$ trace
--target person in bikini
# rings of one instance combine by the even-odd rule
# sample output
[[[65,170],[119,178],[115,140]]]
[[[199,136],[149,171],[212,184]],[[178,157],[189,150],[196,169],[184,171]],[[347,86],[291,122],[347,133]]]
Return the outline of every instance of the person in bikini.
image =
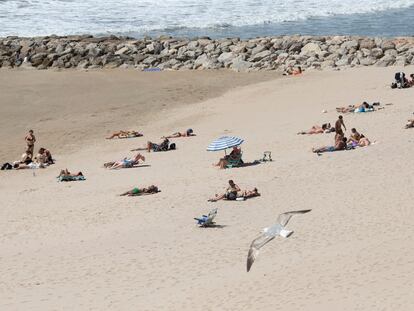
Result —
[[[61,170],[59,176],[58,174],[58,178],[61,177],[73,177],[84,176],[82,172],[79,172],[75,174],[68,171],[67,167],[65,170]]]
[[[127,131],[119,130],[121,131],[117,132],[114,133],[110,136],[105,139],[109,139],[118,138],[120,139],[127,138],[141,137],[144,135],[136,131]]]
[[[124,159],[120,161],[108,162],[104,164],[104,167],[110,169],[129,168],[131,168],[138,165],[140,162],[140,160],[145,161],[145,157],[138,153],[135,157],[131,158],[124,158]]]
[[[347,138],[342,136],[338,135],[335,140],[335,145],[333,146],[326,146],[318,148],[315,149],[314,147],[312,150],[312,152],[317,153],[331,152],[335,151],[344,150],[347,148]]]
[[[120,196],[139,196],[153,194],[160,192],[160,191],[157,186],[152,185],[146,188],[138,188],[136,187],[124,193],[120,194]]]
[[[349,144],[357,145],[361,137],[361,134],[357,132],[358,131],[354,128],[351,129],[351,134],[347,142]]]
[[[27,146],[26,152],[27,151],[29,151],[33,156],[34,152],[34,145],[36,141],[33,130],[29,130],[28,134],[26,135],[25,139]]]
[[[239,192],[241,191],[238,185],[235,184],[233,180],[230,180],[228,181],[229,185],[226,189],[225,193],[220,195],[216,194],[215,197],[208,200],[210,202],[215,202],[219,200],[225,200],[223,199],[230,200],[235,200],[237,197]]]
[[[161,138],[174,138],[185,137],[196,136],[193,132],[193,130],[191,129],[189,129],[185,132],[181,132],[183,133],[179,132],[173,133],[172,135],[168,136],[164,136]]]
[[[299,132],[296,134],[301,135],[306,135],[326,133],[330,133],[333,130],[330,123],[324,123],[326,124],[322,124],[322,126],[316,125],[312,126],[311,130]]]

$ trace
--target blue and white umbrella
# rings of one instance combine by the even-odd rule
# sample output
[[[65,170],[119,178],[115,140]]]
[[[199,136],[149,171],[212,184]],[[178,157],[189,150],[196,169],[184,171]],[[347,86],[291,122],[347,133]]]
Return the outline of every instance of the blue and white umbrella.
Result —
[[[208,146],[207,151],[218,151],[223,150],[237,146],[238,146],[244,142],[244,140],[240,138],[236,137],[223,136],[218,139],[214,141]]]

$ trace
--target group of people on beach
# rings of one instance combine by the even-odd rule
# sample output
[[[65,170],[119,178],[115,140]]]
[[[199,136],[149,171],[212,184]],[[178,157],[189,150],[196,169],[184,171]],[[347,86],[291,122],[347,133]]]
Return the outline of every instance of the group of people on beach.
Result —
[[[354,128],[351,129],[351,133],[349,138],[345,137],[343,129],[346,131],[346,127],[342,115],[339,115],[334,127],[335,135],[334,145],[325,146],[317,148],[313,148],[312,151],[318,154],[326,152],[331,152],[336,151],[353,149],[357,147],[362,147],[369,146],[371,143],[369,139],[362,134],[361,134]]]
[[[11,162],[7,162],[2,165],[1,170],[20,169],[35,169],[44,168],[54,163],[51,153],[47,148],[40,147],[35,157],[34,155],[34,149],[36,138],[33,130],[29,130],[28,134],[25,136],[26,148],[20,159],[16,161]]]
[[[400,89],[404,88],[408,88],[414,86],[414,74],[410,74],[409,77],[410,78],[407,78],[405,73],[403,72],[396,72],[394,76],[394,81],[391,85],[391,88],[395,89],[396,88]]]

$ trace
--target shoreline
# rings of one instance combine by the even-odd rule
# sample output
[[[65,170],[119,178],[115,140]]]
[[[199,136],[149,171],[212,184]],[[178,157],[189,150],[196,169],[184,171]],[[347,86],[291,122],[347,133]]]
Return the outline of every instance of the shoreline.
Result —
[[[384,67],[396,65],[401,66],[414,64],[414,37],[404,37],[388,38],[356,36],[304,36],[296,35],[288,36],[260,37],[243,41],[238,38],[218,39],[214,40],[207,37],[191,39],[175,38],[164,36],[154,39],[150,38],[136,39],[128,37],[94,37],[90,35],[81,36],[53,36],[29,38],[12,37],[0,38],[0,66],[8,68],[18,67],[44,69],[54,68],[61,69],[75,68],[79,69],[122,68],[132,68],[140,70],[194,70],[227,68],[238,72],[263,71],[273,70],[282,71],[299,65],[304,69],[339,69],[363,66],[375,66]]]

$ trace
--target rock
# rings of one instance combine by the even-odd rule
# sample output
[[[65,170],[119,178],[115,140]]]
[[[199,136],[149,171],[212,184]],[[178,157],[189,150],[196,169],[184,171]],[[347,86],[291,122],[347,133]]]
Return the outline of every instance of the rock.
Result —
[[[218,58],[217,60],[220,62],[224,63],[228,63],[232,61],[231,60],[236,56],[231,52],[225,52],[227,53],[222,53]]]
[[[157,58],[156,58],[153,56],[148,56],[148,57],[144,59],[142,63],[148,65],[153,65],[157,62]]]
[[[309,43],[307,44],[301,48],[301,52],[299,53],[302,55],[306,55],[314,53],[314,54],[318,54],[322,51],[319,45],[315,43]]]
[[[370,57],[366,57],[366,58],[359,59],[359,63],[362,65],[367,66],[373,65],[376,61],[374,58]]]
[[[114,53],[116,55],[126,54],[129,50],[129,48],[127,47],[123,47],[121,48]]]
[[[382,50],[385,51],[391,49],[395,49],[395,45],[393,41],[391,40],[386,40],[382,42],[381,45]]]
[[[205,48],[205,51],[208,52],[215,50],[216,47],[214,43],[210,43],[212,44],[208,44]]]
[[[350,40],[352,41],[344,41],[346,42],[342,43],[341,48],[343,48],[347,50],[350,50],[352,48],[358,49],[359,45],[358,41],[354,40]]]
[[[33,66],[39,66],[43,61],[43,59],[47,57],[47,53],[38,53],[30,57],[30,61]]]
[[[214,66],[214,62],[205,54],[202,54],[202,55],[198,57],[194,63],[194,68],[196,69],[201,67],[202,68],[206,69],[210,69]]]
[[[255,62],[256,62],[270,55],[272,53],[268,50],[264,50],[266,51],[263,51],[254,55],[250,58],[250,61]]]
[[[382,57],[384,54],[381,48],[373,48],[371,51],[371,56],[377,58],[377,59]]]
[[[399,56],[396,58],[395,65],[398,66],[405,66],[410,63],[408,62],[406,57],[404,56]]]
[[[346,66],[350,64],[350,58],[346,56],[343,57],[334,63],[338,67]]]
[[[394,49],[387,49],[384,54],[387,55],[394,56],[395,58],[398,54],[398,52]]]
[[[259,53],[267,49],[266,48],[266,47],[262,45],[260,45],[256,46],[256,47],[252,49],[251,54],[254,55]]]
[[[398,44],[396,45],[396,49],[398,53],[402,53],[408,51],[410,49],[410,45],[407,43],[401,43],[403,44]]]
[[[250,70],[248,69],[252,67],[252,63],[247,61],[244,61],[242,57],[240,56],[234,59],[233,59],[232,63],[230,66],[231,69],[237,72],[245,72]]]
[[[395,60],[395,57],[391,55],[385,55],[385,56],[381,58],[381,59],[377,61],[376,66],[383,67],[389,66],[394,64]]]
[[[88,68],[89,63],[88,60],[82,60],[78,63],[77,68],[80,69],[84,69]]]
[[[196,49],[199,45],[199,42],[197,41],[191,41],[187,46],[188,49],[192,50]]]
[[[374,40],[369,38],[363,38],[359,43],[359,48],[362,49],[366,49],[370,50],[376,47],[376,44]]]

